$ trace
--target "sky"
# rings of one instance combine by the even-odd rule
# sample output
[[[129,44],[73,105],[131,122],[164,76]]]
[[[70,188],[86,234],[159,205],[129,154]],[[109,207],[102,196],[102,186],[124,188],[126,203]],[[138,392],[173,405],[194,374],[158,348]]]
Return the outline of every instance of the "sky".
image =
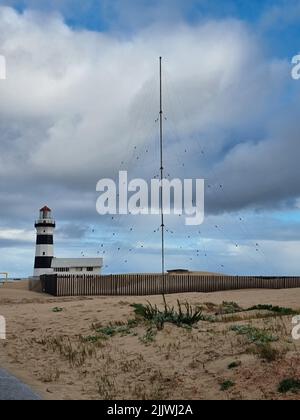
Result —
[[[170,178],[205,178],[205,222],[199,227],[186,227],[183,218],[170,216],[166,221],[166,261],[168,269],[179,268],[235,274],[276,275],[298,275],[300,244],[300,172],[298,161],[300,146],[298,133],[300,82],[291,78],[292,58],[300,52],[300,0],[295,0],[109,0],[0,0],[0,54],[6,57],[8,78],[0,82],[0,271],[9,272],[12,277],[26,277],[32,275],[35,246],[34,222],[40,208],[46,204],[52,208],[57,224],[55,235],[55,257],[104,257],[104,273],[160,271],[160,218],[149,216],[100,216],[96,211],[96,183],[103,178],[117,178],[119,170],[127,170],[131,178],[151,179],[159,173],[159,128],[157,122],[159,107],[158,57],[163,56],[164,111],[165,140],[164,144],[166,172]]]

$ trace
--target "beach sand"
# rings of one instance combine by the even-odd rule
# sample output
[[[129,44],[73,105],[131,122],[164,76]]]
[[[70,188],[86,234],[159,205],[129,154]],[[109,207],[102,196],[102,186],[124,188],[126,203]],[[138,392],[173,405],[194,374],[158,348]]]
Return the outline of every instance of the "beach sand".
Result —
[[[135,316],[131,304],[149,302],[161,306],[162,296],[140,297],[56,298],[28,291],[26,282],[0,286],[0,314],[7,320],[7,340],[0,342],[0,367],[5,368],[28,384],[45,399],[243,399],[300,399],[300,394],[279,394],[278,389],[279,382],[288,378],[300,378],[300,341],[292,341],[292,316],[276,317],[265,311],[239,313],[232,316],[219,316],[216,323],[202,321],[192,330],[169,324],[160,332],[145,323],[129,323]],[[177,300],[203,307],[204,313],[214,315],[223,301],[235,302],[245,309],[257,304],[270,304],[296,309],[300,309],[300,289],[292,290],[252,290],[203,294],[199,293],[167,296],[169,305],[176,305]],[[267,331],[279,340],[271,344],[275,352],[274,360],[268,363],[259,352],[259,346],[251,342],[248,336],[238,334],[230,328],[236,325],[248,325]],[[226,390],[221,390],[221,385],[229,381],[232,385]],[[109,327],[100,336],[94,329]],[[227,367],[233,362],[239,362],[234,370]]]

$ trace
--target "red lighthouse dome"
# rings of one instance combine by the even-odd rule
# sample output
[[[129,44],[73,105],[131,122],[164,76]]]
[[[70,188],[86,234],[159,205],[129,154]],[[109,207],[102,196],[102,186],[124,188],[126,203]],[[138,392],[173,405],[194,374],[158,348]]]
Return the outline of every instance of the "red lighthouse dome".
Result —
[[[51,212],[51,210],[48,206],[44,206],[41,210],[40,208],[40,211],[46,211]]]
[[[52,212],[50,208],[48,206],[44,206],[44,207],[40,209],[40,219],[51,219],[51,212]]]

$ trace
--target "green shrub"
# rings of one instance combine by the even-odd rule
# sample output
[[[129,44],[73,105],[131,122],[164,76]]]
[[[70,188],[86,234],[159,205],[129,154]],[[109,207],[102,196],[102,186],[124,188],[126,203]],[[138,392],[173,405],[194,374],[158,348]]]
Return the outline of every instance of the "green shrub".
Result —
[[[63,312],[63,308],[56,307],[52,309],[53,314],[54,313],[58,313]]]
[[[280,383],[278,388],[278,392],[283,393],[293,392],[296,393],[300,391],[300,380],[292,378],[291,378],[283,380],[281,383]]]
[[[112,326],[108,326],[96,330],[96,332],[101,334],[105,336],[113,337],[117,332],[117,328]]]
[[[222,392],[223,391],[226,391],[235,386],[235,383],[230,380],[228,380],[222,383],[220,388]]]
[[[131,333],[131,329],[135,327],[137,325],[135,324],[126,325],[120,326],[115,325],[111,325],[104,327],[96,329],[96,333],[103,335],[103,336],[112,337],[118,334],[125,335],[127,335]]]
[[[240,361],[236,361],[234,362],[233,362],[228,365],[228,369],[230,370],[235,369],[241,366],[242,363]]]
[[[150,327],[146,332],[144,336],[141,338],[140,339],[141,342],[147,345],[155,341],[155,336],[156,338],[157,331],[154,331],[152,327]]]
[[[202,315],[202,310],[198,308],[193,308],[187,301],[185,304],[181,304],[179,300],[177,303],[177,310],[173,307],[166,305],[165,310],[160,310],[156,305],[154,306],[150,303],[146,304],[148,305],[136,304],[131,306],[134,308],[135,315],[142,318],[147,321],[154,323],[159,330],[163,328],[165,323],[172,323],[178,326],[192,326],[196,324],[202,320],[206,320],[206,317]]]

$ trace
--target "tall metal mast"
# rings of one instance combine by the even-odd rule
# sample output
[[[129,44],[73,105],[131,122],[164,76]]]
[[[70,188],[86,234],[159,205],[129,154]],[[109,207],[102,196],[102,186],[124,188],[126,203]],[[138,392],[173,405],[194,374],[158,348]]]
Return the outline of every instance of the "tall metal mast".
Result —
[[[162,268],[163,290],[165,289],[165,235],[164,212],[164,200],[163,187],[164,173],[163,150],[163,96],[162,73],[162,56],[159,59],[159,66],[160,88],[160,178],[161,182],[160,195],[160,202],[161,224],[161,232],[162,248],[161,252],[162,252],[161,258]],[[165,297],[164,300],[165,302]],[[166,301],[165,304],[166,306]]]

